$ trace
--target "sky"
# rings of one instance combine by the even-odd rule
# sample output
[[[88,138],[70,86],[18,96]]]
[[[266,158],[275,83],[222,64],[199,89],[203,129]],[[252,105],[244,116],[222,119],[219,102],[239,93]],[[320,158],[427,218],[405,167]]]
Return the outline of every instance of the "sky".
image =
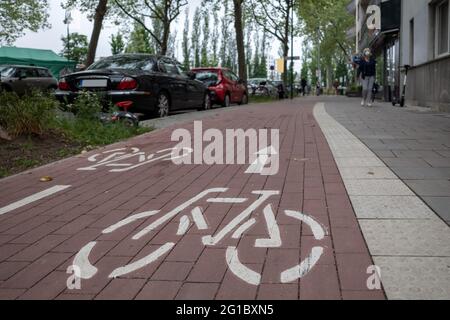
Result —
[[[60,7],[61,0],[49,0],[50,6],[48,22],[51,24],[51,28],[34,32],[28,31],[14,43],[15,46],[42,49],[50,49],[59,54],[62,49],[62,44],[61,37],[67,34],[67,27],[63,22],[65,15],[65,11]],[[112,34],[116,34],[119,30],[119,26],[106,22],[101,33],[97,50],[97,57],[106,57],[111,55],[111,51],[109,42]],[[70,25],[70,32],[77,32],[86,35],[89,40],[92,30],[93,22],[90,22],[85,15],[77,10],[73,10],[71,14],[73,19]],[[176,40],[181,43],[182,32],[184,24],[184,13],[182,13],[172,28],[178,29],[177,35],[179,39]],[[201,2],[201,0],[189,0],[188,3],[191,19],[196,8]],[[300,39],[296,39],[294,47],[294,56],[301,56],[301,45],[302,43]],[[270,56],[277,59],[279,46],[276,44],[271,49]],[[296,62],[295,70],[299,71],[300,67],[300,63]],[[177,54],[181,54],[181,50],[177,50]],[[183,57],[177,57],[180,61]]]

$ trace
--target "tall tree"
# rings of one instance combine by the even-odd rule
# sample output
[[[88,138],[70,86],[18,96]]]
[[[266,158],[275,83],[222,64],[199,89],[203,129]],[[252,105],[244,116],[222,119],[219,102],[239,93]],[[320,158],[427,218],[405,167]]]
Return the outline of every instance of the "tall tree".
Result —
[[[191,36],[191,45],[193,52],[193,66],[195,67],[199,67],[200,65],[200,30],[199,26],[201,21],[201,13],[200,8],[197,8],[194,14],[193,21],[193,28]]]
[[[229,27],[230,21],[229,16],[229,12],[228,1],[226,0],[224,2],[224,12],[222,16],[220,24],[222,33],[221,34],[220,60],[220,64],[223,66],[230,66],[228,62],[229,62],[228,52],[230,36]]]
[[[86,58],[88,50],[88,41],[86,36],[78,33],[70,33],[69,35],[61,38],[63,44],[63,48],[61,54],[68,59],[80,63],[84,62]]]
[[[204,10],[202,15],[203,19],[203,23],[202,36],[203,36],[201,50],[201,66],[205,67],[209,66],[209,60],[208,56],[209,50],[209,40],[210,36],[209,21],[209,15],[208,10]]]
[[[282,51],[282,55],[284,59],[284,65],[283,82],[287,85],[288,78],[287,71],[287,58],[289,55],[289,37],[291,33],[291,14],[296,4],[295,0],[281,0],[277,2],[269,0],[250,0],[253,15],[255,22],[263,28],[265,32],[267,32],[280,41]]]
[[[112,55],[116,55],[124,52],[125,48],[125,44],[122,36],[121,33],[117,33],[116,35],[111,35],[110,43]]]
[[[162,55],[166,55],[168,47],[171,25],[180,14],[183,7],[187,6],[187,0],[114,0],[117,6],[121,9],[124,14],[138,23],[146,30],[158,46],[158,53]],[[159,34],[154,28],[155,22],[160,23],[163,31]],[[148,23],[149,19],[152,23]]]
[[[347,12],[348,0],[303,0],[296,8],[302,23],[302,34],[316,47],[312,50],[316,55],[315,59],[317,64],[314,66],[318,69],[323,69],[322,66],[326,66],[325,70],[327,83],[327,87],[331,88],[333,80],[333,67],[337,67],[342,61],[347,61],[349,58],[353,49],[354,43],[347,38],[346,31],[351,28],[354,22],[354,17]],[[321,8],[320,12],[316,10],[318,6]],[[319,58],[319,48],[320,50],[320,61]]]
[[[89,47],[87,57],[85,63],[86,67],[90,65],[94,62],[96,56],[96,52],[101,31],[103,27],[103,22],[109,11],[112,11],[112,4],[107,1],[109,0],[66,0],[62,5],[63,8],[68,9],[78,8],[81,12],[88,13],[89,20],[93,20],[93,27],[89,43]]]
[[[34,0],[0,0],[0,45],[11,44],[18,38],[24,34],[24,30],[30,30],[36,32],[40,29],[50,27],[49,23],[47,22],[49,5],[47,0],[42,0],[38,1]]]
[[[211,39],[211,49],[212,53],[211,64],[213,66],[218,66],[219,62],[219,54],[218,50],[219,38],[219,21],[218,17],[217,10],[213,10],[213,29]]]
[[[188,8],[187,10],[186,8],[185,17],[182,45],[183,59],[183,65],[185,70],[190,70],[191,47],[189,43],[189,37],[188,37],[190,29],[189,12]]]
[[[233,0],[234,10],[234,19],[235,33],[237,54],[238,66],[239,77],[243,80],[246,85],[247,82],[247,73],[245,53],[244,35],[243,26],[243,4],[245,0]]]
[[[134,22],[134,28],[130,35],[129,40],[127,44],[126,51],[128,53],[147,53],[151,54],[155,53],[153,48],[150,44],[150,36],[147,31],[147,30],[143,28],[141,24]]]

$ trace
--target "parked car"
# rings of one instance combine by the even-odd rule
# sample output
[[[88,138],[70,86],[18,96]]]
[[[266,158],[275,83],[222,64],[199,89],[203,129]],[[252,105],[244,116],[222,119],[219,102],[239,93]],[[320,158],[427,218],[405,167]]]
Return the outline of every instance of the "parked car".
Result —
[[[0,65],[0,89],[3,90],[16,92],[17,94],[22,95],[34,89],[43,90],[55,90],[57,87],[57,80],[52,75],[50,71],[46,68],[33,66],[13,65]]]
[[[210,91],[212,104],[219,104],[226,108],[233,103],[237,103],[240,105],[248,103],[248,92],[243,81],[234,73],[230,70],[226,68],[195,68],[191,70],[196,76],[196,79],[204,83],[208,87]]]
[[[55,96],[62,102],[72,102],[79,93],[84,90],[100,93],[105,97],[105,107],[108,101],[119,107],[124,108],[132,112],[138,112],[146,114],[153,114],[160,117],[165,117],[172,111],[187,109],[209,109],[211,105],[210,97],[207,88],[202,82],[195,80],[195,75],[183,72],[181,64],[172,58],[146,54],[122,54],[103,59],[93,64],[84,71],[69,74],[60,79]]]
[[[277,95],[277,89],[272,81],[267,79],[261,78],[259,79],[249,79],[248,82],[249,91],[252,95],[261,96],[276,97]]]

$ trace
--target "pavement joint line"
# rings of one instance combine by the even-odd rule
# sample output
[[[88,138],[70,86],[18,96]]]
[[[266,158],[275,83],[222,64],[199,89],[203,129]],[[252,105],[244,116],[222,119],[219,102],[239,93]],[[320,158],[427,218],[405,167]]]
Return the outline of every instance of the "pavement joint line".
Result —
[[[412,195],[408,195],[409,199],[420,201],[426,214],[435,217],[435,219],[413,219],[409,220],[395,219],[361,219],[360,208],[353,205],[363,234],[373,259],[381,264],[381,274],[383,286],[389,299],[397,299],[401,297],[416,299],[448,299],[450,288],[448,284],[448,276],[443,272],[436,274],[426,274],[427,270],[435,269],[444,266],[428,264],[428,268],[421,268],[420,263],[421,259],[433,260],[450,258],[450,228],[418,197],[410,189],[404,182],[397,178],[398,184],[410,191]],[[325,108],[325,102],[315,104],[313,113],[329,144],[333,155],[340,153],[343,145],[346,150],[365,148],[364,144],[341,124],[328,114]],[[373,230],[374,224],[363,226],[360,225],[374,222],[390,223],[405,223],[402,227],[410,229],[399,230],[395,228],[388,229],[384,228],[378,233]],[[414,277],[411,270],[415,268],[426,275],[422,278],[430,277],[435,281],[417,281],[413,283],[409,282],[410,276]],[[352,168],[352,161],[343,162],[335,156],[338,169],[342,172],[344,168]],[[408,221],[420,222],[422,230],[411,229],[408,225]],[[383,260],[384,256],[388,259],[410,259],[405,266],[405,260],[401,263],[387,262]],[[419,251],[418,255],[404,254],[400,252],[408,252],[412,242],[416,246],[412,248]],[[391,171],[372,151],[368,158],[377,160],[383,164],[378,167],[384,167]],[[395,243],[397,252],[389,255],[390,245]],[[398,236],[403,234],[408,231],[410,237],[406,241]],[[347,190],[349,181],[353,180],[343,176],[344,184]],[[375,204],[380,210],[385,205],[381,200]],[[355,203],[355,194],[348,192],[351,202]],[[441,241],[427,241],[434,240],[437,236]],[[364,196],[380,196],[379,194],[369,195]],[[336,135],[336,132],[342,132],[342,135]],[[426,243],[428,247],[421,248]],[[429,228],[424,232],[423,227]],[[353,179],[367,181],[367,179]],[[382,242],[381,249],[378,242]],[[379,250],[384,251],[373,254]],[[413,240],[418,240],[419,245]],[[385,269],[386,275],[382,276]],[[381,183],[386,180],[380,179]],[[441,240],[444,247],[442,249]],[[446,254],[441,255],[442,251]]]

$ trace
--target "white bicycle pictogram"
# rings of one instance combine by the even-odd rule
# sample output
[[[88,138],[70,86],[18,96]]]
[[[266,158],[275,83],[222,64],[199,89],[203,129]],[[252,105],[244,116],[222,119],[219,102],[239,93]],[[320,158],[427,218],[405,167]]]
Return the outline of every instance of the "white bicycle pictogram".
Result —
[[[157,219],[132,236],[131,240],[138,240],[175,218],[177,215],[181,215],[178,224],[177,236],[183,236],[193,224],[199,230],[208,230],[208,224],[201,207],[193,205],[200,200],[205,198],[208,203],[241,204],[247,202],[248,198],[207,198],[211,194],[228,192],[228,188],[212,188],[204,191]],[[281,193],[277,191],[253,191],[252,194],[257,195],[257,199],[248,206],[225,226],[214,235],[206,235],[202,237],[202,244],[209,247],[213,247],[220,243],[225,237],[230,236],[234,239],[239,239],[258,221],[252,215],[270,198]],[[261,274],[249,268],[240,262],[238,250],[236,246],[228,246],[226,250],[226,262],[230,271],[240,279],[251,285],[259,285],[261,281]],[[324,247],[318,245],[312,248],[310,253],[301,263],[280,273],[280,283],[290,283],[305,276],[317,263],[324,251]],[[255,240],[254,248],[279,248],[283,246],[279,227],[271,204],[267,204],[263,209],[263,213],[269,237]],[[109,278],[115,278],[123,276],[145,267],[156,261],[175,247],[176,242],[167,242],[148,255],[134,262],[115,269],[109,274]],[[72,266],[80,270],[79,278],[84,279],[91,279],[99,270],[89,262],[89,255],[98,242],[92,241],[83,247],[74,258]],[[298,220],[310,227],[314,237],[318,241],[323,240],[327,234],[325,228],[312,217],[297,211],[284,210],[284,215]],[[147,211],[132,215],[103,230],[102,234],[109,234],[136,221],[157,215],[161,211]],[[190,212],[182,214],[188,208],[194,207]]]
[[[107,151],[90,156],[87,160],[93,164],[89,166],[76,169],[79,171],[94,171],[101,167],[114,168],[109,171],[112,172],[126,172],[148,164],[160,161],[171,161],[188,156],[193,150],[189,148],[183,148],[179,150],[178,148],[169,148],[158,151],[154,153],[147,153],[135,147],[130,148],[121,148]]]

